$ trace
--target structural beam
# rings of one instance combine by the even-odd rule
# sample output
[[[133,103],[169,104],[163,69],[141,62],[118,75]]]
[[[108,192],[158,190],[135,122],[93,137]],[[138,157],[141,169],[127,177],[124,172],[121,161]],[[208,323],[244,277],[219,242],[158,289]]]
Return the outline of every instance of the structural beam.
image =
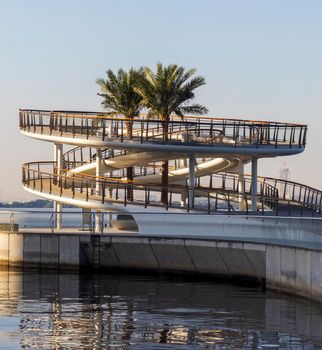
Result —
[[[101,197],[102,193],[102,184],[100,180],[103,174],[102,154],[102,150],[100,149],[96,149],[96,195]],[[96,210],[95,217],[95,233],[102,233],[102,213],[98,210]]]
[[[56,163],[57,179],[59,184],[60,175],[63,168],[63,144],[58,143],[54,143],[54,159]],[[54,204],[55,217],[56,229],[59,229],[58,230],[62,228],[62,215],[63,205],[60,201],[55,201]]]
[[[244,171],[244,164],[243,160],[239,160],[238,167],[238,184],[239,202],[239,209],[240,211],[244,211],[246,208],[244,195],[245,193]]]
[[[257,158],[253,158],[251,162],[251,177],[252,175],[251,184],[251,210],[253,211],[257,211],[257,174],[258,162]]]
[[[195,164],[196,160],[195,158],[195,154],[191,154],[189,158],[189,177],[188,181],[189,193],[189,208],[193,208],[194,206],[194,202],[195,188],[194,190],[195,184]]]

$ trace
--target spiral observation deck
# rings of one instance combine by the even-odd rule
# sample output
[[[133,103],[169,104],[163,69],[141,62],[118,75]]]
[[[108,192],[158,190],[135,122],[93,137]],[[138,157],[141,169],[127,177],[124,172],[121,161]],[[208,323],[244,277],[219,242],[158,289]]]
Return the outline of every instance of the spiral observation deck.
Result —
[[[119,117],[109,117],[102,113],[32,110],[20,110],[19,115],[20,130],[24,135],[40,140],[55,143],[55,160],[45,162],[33,162],[24,164],[22,170],[22,180],[24,188],[34,194],[58,202],[101,211],[110,210],[134,212],[146,208],[153,208],[189,212],[250,214],[256,212],[265,215],[309,216],[320,215],[322,207],[322,192],[306,185],[284,180],[257,176],[257,158],[273,157],[300,154],[305,149],[307,126],[299,124],[229,119],[195,117],[173,118],[167,123],[156,119],[143,117],[132,120]],[[167,186],[161,183],[161,163],[164,159],[169,161],[169,181]],[[244,175],[244,164],[252,162],[252,175]],[[126,168],[132,168],[133,180],[126,179]],[[166,190],[167,200],[161,202],[161,192]],[[64,154],[62,145],[68,145],[69,149]]]

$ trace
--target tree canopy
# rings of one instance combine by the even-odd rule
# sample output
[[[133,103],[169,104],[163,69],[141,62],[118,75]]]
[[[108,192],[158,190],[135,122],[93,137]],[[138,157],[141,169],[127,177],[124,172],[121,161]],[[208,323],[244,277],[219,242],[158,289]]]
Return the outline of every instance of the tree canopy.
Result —
[[[138,116],[142,108],[142,97],[136,92],[134,88],[138,80],[139,72],[132,68],[127,72],[120,68],[115,75],[112,70],[106,71],[107,79],[97,79],[96,83],[100,86],[101,92],[97,94],[103,98],[102,105],[107,111],[108,115],[114,115],[121,114],[127,118],[133,118]]]
[[[146,67],[142,69],[143,73],[140,75],[139,84],[135,86],[135,90],[142,98],[141,104],[149,110],[149,114],[158,117],[162,120],[169,120],[171,114],[175,114],[181,117],[188,114],[204,114],[208,112],[207,108],[199,104],[191,103],[195,97],[194,90],[205,84],[204,78],[200,76],[192,76],[196,73],[196,69],[185,70],[184,67],[174,64],[166,66],[160,63],[158,63],[155,72]]]

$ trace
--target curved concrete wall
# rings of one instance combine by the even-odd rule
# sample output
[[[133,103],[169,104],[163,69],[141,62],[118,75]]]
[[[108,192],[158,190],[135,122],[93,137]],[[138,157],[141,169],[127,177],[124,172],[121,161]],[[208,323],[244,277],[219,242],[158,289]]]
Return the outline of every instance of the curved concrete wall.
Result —
[[[164,214],[149,212],[149,214],[131,212],[138,225],[140,234],[163,236],[167,235],[176,236],[207,237],[224,239],[225,237],[243,240],[248,240],[257,239],[291,241],[318,243],[322,243],[322,223],[321,218],[293,217],[268,216],[232,215],[214,215],[190,213],[190,215],[182,215],[182,213],[172,213]]]
[[[232,278],[248,278],[265,283],[268,288],[295,294],[322,301],[322,250],[287,246],[275,244],[246,242],[217,239],[206,240],[187,238],[177,238],[104,235],[74,234],[60,234],[0,233],[0,264],[13,266],[78,269],[82,267],[98,267],[109,270],[116,269],[138,269],[162,272],[202,274]]]

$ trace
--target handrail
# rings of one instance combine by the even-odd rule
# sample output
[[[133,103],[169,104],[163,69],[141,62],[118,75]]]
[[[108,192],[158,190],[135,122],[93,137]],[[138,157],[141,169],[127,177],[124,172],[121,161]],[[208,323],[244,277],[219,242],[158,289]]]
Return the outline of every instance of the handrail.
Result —
[[[129,121],[133,121],[133,118],[127,118],[120,114],[115,115],[111,115],[107,112],[89,111],[80,111],[58,110],[53,110],[31,109],[19,109],[19,112],[36,113],[41,113],[54,114],[65,115],[69,117],[73,117],[74,116],[87,118],[89,116],[96,116],[100,118],[124,120]],[[204,120],[207,122],[211,122],[211,120],[220,121],[242,122],[243,123],[245,122],[259,124],[273,124],[295,126],[306,126],[303,124],[298,123],[282,122],[270,121],[247,119],[221,117],[197,116],[188,116],[180,117],[173,115],[170,120],[183,120],[187,119],[198,120]],[[142,119],[145,120],[155,121],[156,119],[152,117],[148,114],[141,114],[138,116],[138,120]]]
[[[23,165],[23,181],[24,185],[40,191],[40,192],[55,193],[61,195],[67,191],[67,195],[87,201],[90,199],[98,201],[104,204],[106,202],[121,202],[125,205],[129,204],[126,194],[130,189],[144,194],[144,199],[136,199],[135,204],[147,206],[162,206],[159,200],[152,201],[152,195],[158,195],[165,186],[157,184],[136,183],[128,180],[75,174],[69,176],[65,170],[58,173],[52,172],[46,172],[40,169],[45,165],[55,168],[55,162],[32,162]],[[262,215],[268,213],[273,210],[276,214],[287,211],[290,216],[293,211],[299,214],[303,214],[303,210],[308,210],[314,215],[322,212],[322,203],[317,201],[317,192],[320,199],[321,197],[321,191],[315,190],[315,197],[311,195],[304,195],[298,198],[294,195],[289,198],[278,191],[268,183],[261,186],[260,193],[256,196],[261,206]],[[194,190],[196,198],[195,202],[192,208],[185,206],[188,211],[192,209],[204,211],[211,213],[215,211],[222,211],[226,204],[226,210],[230,212],[234,208],[233,204],[242,201],[245,203],[247,214],[250,209],[248,207],[251,200],[252,194],[247,191],[241,193],[235,188],[228,188],[227,186],[217,187],[208,187],[197,185]],[[192,189],[186,185],[167,185],[169,193],[169,201],[167,207],[177,208],[179,199],[178,195],[184,194],[188,199]],[[222,178],[236,178],[232,175],[222,174]],[[99,184],[101,189],[97,194],[97,184]],[[303,192],[306,185],[302,185]],[[206,199],[206,204],[202,201]],[[283,180],[274,180],[283,182]]]
[[[316,199],[319,204],[322,204],[322,191],[306,185],[294,181],[262,176],[258,176],[258,188],[260,192],[267,191],[269,187],[271,191],[279,192],[281,199],[285,199],[288,197],[293,199],[298,198],[300,202],[302,197],[304,198],[304,194],[307,193],[313,194],[313,198]],[[236,191],[238,190],[238,175],[227,173],[214,174],[202,176],[203,179],[209,177],[209,188],[212,188],[212,184],[217,182],[213,181],[215,180],[223,185],[220,187],[223,189],[227,188],[227,182],[230,181],[233,185],[232,189]],[[77,158],[78,151],[84,161],[85,157],[82,153],[84,147],[76,147],[64,154],[66,169],[71,169],[80,165],[80,163]],[[134,176],[136,173],[136,169],[139,169],[138,176],[156,174],[156,163],[144,165],[144,171],[142,171],[141,166],[134,167]],[[251,180],[251,175],[245,173],[244,178],[244,187],[246,192],[250,194]],[[73,152],[76,162],[69,162],[65,156],[69,154]],[[118,155],[125,154],[125,151],[113,151],[112,157]],[[196,180],[200,185],[201,177],[197,177]],[[94,155],[95,149],[89,151]],[[173,170],[179,169],[175,164]],[[83,162],[81,164],[85,164],[88,162]],[[105,156],[102,158],[110,158]],[[171,168],[169,165],[169,171]]]
[[[66,136],[73,137],[82,136],[87,139],[92,138],[103,140],[116,140],[120,142],[130,142],[149,143],[154,142],[163,144],[174,142],[178,145],[192,144],[217,145],[221,144],[231,147],[264,147],[269,146],[275,148],[282,147],[295,148],[304,148],[306,143],[307,126],[299,124],[255,121],[243,121],[235,119],[188,117],[182,120],[175,117],[168,122],[157,119],[130,119],[108,116],[91,112],[84,113],[28,110],[19,110],[19,121],[21,130],[39,134]]]

